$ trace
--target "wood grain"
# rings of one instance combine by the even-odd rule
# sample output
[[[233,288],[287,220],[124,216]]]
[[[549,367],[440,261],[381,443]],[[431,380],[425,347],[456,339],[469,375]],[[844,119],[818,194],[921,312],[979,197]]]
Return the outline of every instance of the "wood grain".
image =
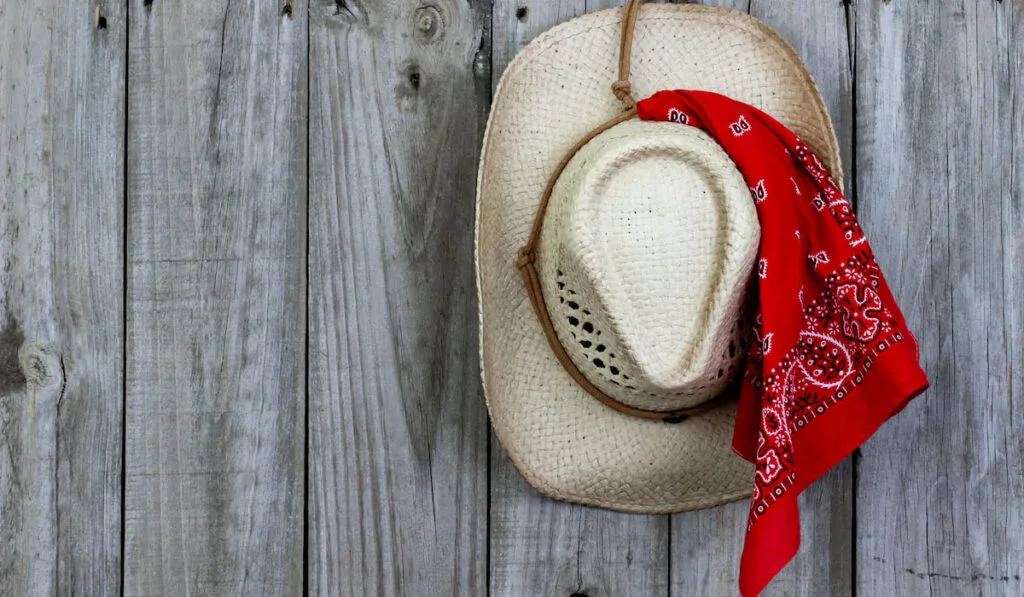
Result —
[[[325,596],[486,595],[487,421],[479,383],[472,250],[475,171],[489,93],[489,1],[389,2],[325,2],[313,6],[311,28],[310,157],[311,161],[310,230],[309,594]]]
[[[509,460],[497,439],[492,438],[491,490],[490,583],[492,597],[563,596],[579,593],[592,597],[615,597],[625,595],[655,597],[669,595],[669,520],[667,516],[638,516],[554,501],[541,496],[526,484]],[[493,85],[497,84],[499,77],[516,53],[532,39],[549,28],[572,17],[623,4],[615,0],[532,0],[528,1],[496,0],[494,4],[494,40]]]
[[[45,0],[31,3],[9,2],[0,3],[0,595],[82,595],[113,596],[119,594],[121,554],[121,490],[123,375],[123,279],[125,13],[123,5],[100,3],[107,29],[95,27],[94,4],[74,6]]]
[[[1024,595],[1024,461],[1021,344],[1024,334],[1024,244],[1018,231],[1024,221],[1020,141],[1024,136],[1021,105],[1024,52],[1020,44],[1024,7],[1021,1],[932,3],[869,1],[857,4],[857,168],[861,216],[884,271],[921,346],[922,359],[933,386],[865,445],[857,474],[857,588],[860,595]]]
[[[550,501],[527,486],[490,434],[479,382],[472,258],[473,193],[478,152],[492,88],[516,52],[547,27],[624,0],[493,0],[272,0],[133,0],[75,5],[0,1],[0,595],[227,595],[595,597],[735,594],[747,502],[672,517],[627,515]],[[816,78],[838,129],[850,193],[893,290],[919,340],[933,388],[868,441],[856,463],[845,461],[801,497],[804,548],[764,595],[1024,595],[1024,408],[1024,242],[1016,231],[1024,222],[1024,108],[1024,0],[993,2],[715,0],[763,19],[794,44]]]
[[[282,14],[283,3],[242,0],[218,3],[130,1],[128,129],[127,364],[125,595],[299,595],[303,589],[305,284],[307,33],[305,2],[294,2],[293,18]]]
[[[852,594],[853,536],[853,461],[849,458],[800,495],[801,527],[801,549],[792,562],[769,584],[763,595],[841,596]],[[846,8],[843,3],[808,0],[781,3],[763,0],[749,2],[749,12],[777,31],[793,45],[811,72],[824,98],[836,130],[847,175],[846,188],[851,199],[856,203],[856,194],[849,176],[852,162],[853,117],[852,102],[853,77]],[[750,502],[742,501],[711,510],[674,515],[672,522],[672,595],[728,595],[737,593],[739,564]],[[739,8],[737,3],[707,2]]]

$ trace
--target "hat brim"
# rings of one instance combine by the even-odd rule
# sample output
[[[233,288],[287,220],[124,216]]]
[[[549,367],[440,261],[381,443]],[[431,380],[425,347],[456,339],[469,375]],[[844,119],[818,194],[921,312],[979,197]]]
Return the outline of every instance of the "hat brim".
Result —
[[[517,469],[534,488],[551,498],[631,512],[664,513],[705,508],[749,496],[753,485],[753,466],[731,452],[736,404],[728,404],[675,425],[623,415],[598,402],[577,385],[557,362],[533,313],[515,263],[516,250],[526,241],[542,190],[561,157],[582,136],[623,109],[609,89],[615,79],[622,9],[611,9],[582,16],[551,29],[524,48],[503,74],[494,98],[483,145],[478,183],[475,250],[480,322],[480,353],[484,391],[495,432]],[[702,89],[718,92],[759,107],[798,134],[841,181],[838,144],[821,96],[795,51],[776,33],[753,17],[732,10],[695,5],[651,5],[643,7],[636,27],[631,81],[637,99],[663,89]]]

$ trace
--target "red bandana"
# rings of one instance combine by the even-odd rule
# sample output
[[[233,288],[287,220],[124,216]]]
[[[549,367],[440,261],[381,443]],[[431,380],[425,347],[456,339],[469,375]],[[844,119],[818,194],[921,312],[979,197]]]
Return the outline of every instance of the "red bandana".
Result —
[[[637,104],[640,119],[678,122],[694,126],[710,134],[732,158],[752,191],[762,231],[756,290],[759,302],[733,441],[734,451],[756,464],[754,487],[739,577],[741,594],[755,596],[797,553],[800,537],[797,495],[864,442],[878,427],[929,386],[919,363],[917,343],[907,327],[848,202],[822,163],[796,135],[761,110],[718,94],[700,91],[663,91]]]

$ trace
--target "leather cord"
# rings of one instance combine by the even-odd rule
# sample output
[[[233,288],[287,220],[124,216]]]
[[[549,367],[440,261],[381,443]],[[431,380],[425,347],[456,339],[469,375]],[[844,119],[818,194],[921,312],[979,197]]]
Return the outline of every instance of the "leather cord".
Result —
[[[618,80],[612,84],[613,94],[628,108],[634,108],[637,102],[633,96],[630,82],[631,60],[631,54],[636,23],[640,7],[644,0],[629,0],[623,11],[622,29],[620,37],[620,44],[618,70]]]
[[[605,394],[584,376],[574,364],[558,338],[545,303],[536,266],[536,248],[551,195],[556,182],[573,157],[592,139],[611,128],[634,117],[636,113],[636,104],[629,81],[631,65],[631,52],[635,28],[640,6],[644,0],[630,0],[624,8],[618,68],[619,80],[612,84],[612,92],[624,105],[625,111],[598,126],[583,137],[565,154],[549,178],[542,195],[527,242],[518,252],[517,266],[522,276],[531,305],[537,316],[552,351],[565,370],[575,382],[597,400],[620,413],[650,420],[659,420],[669,423],[678,423],[692,416],[703,413],[719,405],[731,393],[725,392],[717,397],[692,407],[665,411],[646,410],[627,405]]]

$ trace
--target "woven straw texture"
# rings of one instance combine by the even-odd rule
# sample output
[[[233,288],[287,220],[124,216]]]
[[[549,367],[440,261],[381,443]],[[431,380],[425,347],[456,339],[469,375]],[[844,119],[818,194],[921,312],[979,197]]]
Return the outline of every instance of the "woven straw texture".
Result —
[[[745,287],[753,267],[759,239],[758,218],[742,175],[718,144],[706,134],[689,126],[633,120],[619,125],[593,139],[570,162],[554,187],[538,249],[540,283],[557,334],[578,369],[607,395],[634,407],[661,411],[694,406],[722,393],[739,372],[748,328],[740,322]]]
[[[736,405],[728,404],[675,425],[626,416],[604,406],[576,385],[551,354],[514,264],[517,249],[525,242],[545,183],[562,156],[579,138],[623,109],[608,88],[615,79],[622,10],[613,9],[587,15],[556,27],[530,43],[506,70],[496,92],[482,153],[477,202],[476,251],[484,389],[496,434],[517,468],[532,486],[552,498],[632,512],[663,513],[708,507],[747,496],[752,488],[752,466],[733,454],[730,447]],[[677,130],[661,136],[668,124],[626,123],[603,134],[574,159],[552,196],[553,235],[546,220],[538,255],[545,297],[561,340],[586,376],[616,398],[642,407],[664,409],[703,401],[709,391],[695,381],[720,363],[735,316],[745,271],[749,271],[749,242],[756,229],[734,199],[736,176],[700,135]],[[632,86],[637,99],[662,89],[685,88],[713,90],[759,107],[799,134],[841,181],[837,142],[820,96],[796,53],[771,29],[744,13],[695,5],[647,5],[640,11],[633,53]],[[624,393],[604,378],[611,366],[596,367],[563,310],[569,289],[587,294],[576,306],[591,312],[593,329],[615,340],[622,368],[637,390]],[[624,187],[648,179],[637,191],[658,198],[679,187],[679,214],[654,222],[654,212],[637,216],[636,231],[621,230],[622,220],[643,201]],[[603,160],[610,189],[580,192]],[[673,265],[670,256],[690,243],[704,254]],[[632,156],[629,170],[607,165],[615,154]],[[607,251],[611,238],[616,246],[638,245],[631,255]],[[645,134],[649,139],[649,150],[637,150],[636,139]],[[670,288],[692,275],[688,288]],[[660,278],[650,293],[652,271]],[[665,172],[671,165],[682,166],[671,176]]]

